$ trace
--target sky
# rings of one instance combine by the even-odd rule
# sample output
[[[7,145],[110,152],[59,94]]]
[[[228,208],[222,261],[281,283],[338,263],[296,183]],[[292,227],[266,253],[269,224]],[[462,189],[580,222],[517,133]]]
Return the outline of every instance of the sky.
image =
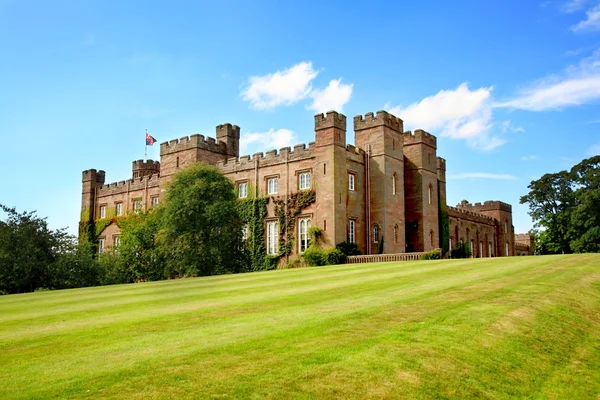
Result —
[[[195,133],[215,137],[215,126],[227,122],[241,126],[241,153],[248,154],[314,141],[314,115],[333,109],[348,116],[347,143],[353,143],[352,117],[384,109],[403,119],[405,129],[423,129],[437,136],[437,154],[447,160],[447,204],[499,200],[512,204],[515,232],[525,232],[533,227],[527,206],[519,204],[520,197],[528,193],[527,184],[547,173],[558,172],[600,152],[600,4],[599,0],[529,1],[378,2],[326,1],[188,1],[54,1],[0,0],[0,203],[47,218],[51,229],[65,228],[76,234],[81,205],[81,171],[93,168],[106,171],[107,183],[131,178],[131,162],[144,157],[145,129],[159,141],[148,149],[148,158],[159,160],[159,143]]]

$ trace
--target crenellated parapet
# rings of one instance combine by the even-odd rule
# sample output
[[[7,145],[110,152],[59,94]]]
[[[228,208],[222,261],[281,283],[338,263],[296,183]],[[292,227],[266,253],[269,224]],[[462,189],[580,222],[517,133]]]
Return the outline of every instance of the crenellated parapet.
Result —
[[[156,174],[160,174],[160,162],[158,161],[149,160],[145,161],[140,159],[132,162],[132,178],[135,179],[150,175]]]
[[[337,128],[346,131],[346,116],[342,114],[335,111],[329,111],[325,114],[321,113],[314,116],[315,126],[315,131],[330,128]]]
[[[160,174],[155,174],[153,175],[148,175],[140,178],[132,179],[105,184],[98,188],[98,195],[99,197],[117,194],[124,193],[131,191],[149,188],[154,187],[158,187],[160,183]]]
[[[468,209],[449,206],[447,206],[447,212],[449,217],[452,217],[479,223],[490,225],[495,225],[496,221],[495,218],[482,214],[472,211]]]
[[[493,211],[498,210],[507,212],[512,213],[512,207],[510,204],[499,201],[494,200],[486,201],[483,203],[477,202],[474,204],[469,203],[467,200],[462,200],[456,207],[462,208],[469,209],[476,212],[483,211]]]
[[[82,182],[92,182],[96,184],[100,185],[104,184],[105,178],[105,171],[101,170],[97,171],[96,169],[90,169],[82,172]]]
[[[403,120],[383,110],[381,110],[376,112],[376,116],[371,112],[365,114],[364,117],[360,115],[355,116],[353,120],[354,126],[354,130],[356,131],[368,129],[380,126],[384,126],[394,130],[398,132],[403,132]]]
[[[432,147],[437,149],[437,138],[433,135],[421,129],[418,129],[413,132],[409,131],[403,133],[404,142],[404,146],[421,143],[426,144]]]
[[[441,170],[446,171],[446,161],[445,159],[440,157],[436,157],[436,165],[438,170]]]
[[[202,149],[221,154],[227,154],[227,145],[223,142],[218,142],[213,138],[198,134],[192,134],[194,135],[184,137],[161,143],[160,148],[160,153],[161,157],[164,155],[175,153],[191,149]]]
[[[233,125],[229,123],[224,123],[226,124],[218,125],[216,127],[216,136],[217,140],[220,140],[227,137],[230,137],[239,139],[240,137],[240,127],[236,125]]]
[[[313,141],[308,144],[299,144],[294,146],[293,150],[289,147],[282,148],[278,151],[274,149],[269,151],[256,153],[251,156],[247,155],[239,157],[230,157],[225,160],[216,162],[216,167],[220,169],[223,173],[228,173],[241,171],[245,170],[254,169],[257,163],[262,167],[288,162],[300,161],[314,157],[314,153],[315,145]]]

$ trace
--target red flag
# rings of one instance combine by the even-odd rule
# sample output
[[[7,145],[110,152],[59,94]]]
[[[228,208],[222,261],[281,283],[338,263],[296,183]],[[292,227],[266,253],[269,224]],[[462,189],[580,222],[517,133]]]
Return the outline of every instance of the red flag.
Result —
[[[148,145],[152,146],[156,141],[156,139],[152,137],[152,136],[147,133],[146,134],[146,145]]]

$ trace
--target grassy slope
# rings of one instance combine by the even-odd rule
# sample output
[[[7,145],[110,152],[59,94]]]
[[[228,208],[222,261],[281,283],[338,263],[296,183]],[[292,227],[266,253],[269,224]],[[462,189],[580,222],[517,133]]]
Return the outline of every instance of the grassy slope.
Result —
[[[474,398],[596,398],[600,392],[600,255],[581,255],[470,260],[431,261],[326,267],[29,294],[0,297],[0,398],[88,397],[93,398],[207,398]]]

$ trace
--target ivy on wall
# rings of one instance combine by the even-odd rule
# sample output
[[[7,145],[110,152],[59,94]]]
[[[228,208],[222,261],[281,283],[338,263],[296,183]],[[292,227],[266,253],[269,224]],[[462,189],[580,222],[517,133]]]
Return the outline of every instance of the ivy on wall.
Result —
[[[450,232],[449,223],[449,219],[446,205],[439,201],[439,221],[440,243],[440,247],[442,250],[442,255],[446,254],[449,250],[449,238]]]
[[[248,252],[250,265],[250,270],[256,271],[274,268],[276,261],[266,255],[265,242],[264,220],[267,215],[267,206],[269,201],[268,197],[263,198],[257,197],[256,198],[242,199],[237,201],[238,214],[246,226],[247,231],[246,248]]]
[[[294,245],[295,237],[295,219],[302,211],[316,201],[316,193],[314,189],[295,192],[290,194],[286,203],[286,198],[274,199],[275,209],[275,214],[278,219],[280,231],[279,240],[279,252],[280,256],[290,255]],[[284,239],[287,231],[287,241]],[[287,202],[287,214],[286,211],[286,204]]]

